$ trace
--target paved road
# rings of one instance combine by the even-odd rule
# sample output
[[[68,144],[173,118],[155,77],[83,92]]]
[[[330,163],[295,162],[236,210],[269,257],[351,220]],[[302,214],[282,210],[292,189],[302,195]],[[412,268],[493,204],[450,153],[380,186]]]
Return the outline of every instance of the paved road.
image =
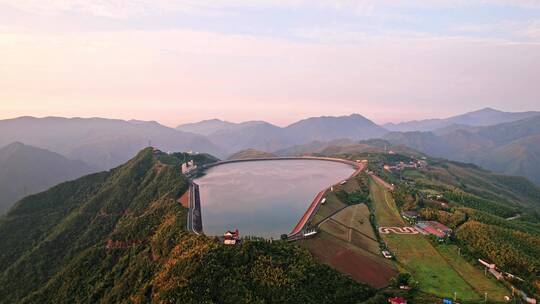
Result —
[[[390,190],[394,190],[394,186],[388,183],[378,176],[374,174],[370,174],[371,177],[378,183],[382,185],[387,189]]]

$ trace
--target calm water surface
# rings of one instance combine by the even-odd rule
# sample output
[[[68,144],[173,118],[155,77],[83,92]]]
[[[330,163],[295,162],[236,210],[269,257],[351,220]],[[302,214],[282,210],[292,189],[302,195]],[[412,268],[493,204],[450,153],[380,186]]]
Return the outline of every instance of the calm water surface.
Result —
[[[271,161],[255,161],[226,164],[211,168],[207,171],[205,176],[195,180],[200,187],[203,228],[206,235],[221,235],[227,230],[239,229],[242,235],[252,235],[278,238],[282,234],[290,232],[298,222],[319,191],[346,178],[355,171],[351,166],[336,162],[316,160],[273,160]]]

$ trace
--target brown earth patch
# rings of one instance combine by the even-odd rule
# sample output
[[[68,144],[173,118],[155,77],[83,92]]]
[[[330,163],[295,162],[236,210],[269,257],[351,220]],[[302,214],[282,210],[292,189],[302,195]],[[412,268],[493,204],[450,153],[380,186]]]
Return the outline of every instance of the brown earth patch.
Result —
[[[189,190],[187,190],[178,200],[178,201],[183,207],[188,208],[189,208]]]
[[[300,242],[301,246],[307,248],[317,260],[330,266],[340,272],[348,275],[356,281],[367,284],[375,288],[381,288],[387,286],[392,278],[398,273],[391,263],[382,257],[353,246],[337,239],[323,232],[321,232],[317,237]]]

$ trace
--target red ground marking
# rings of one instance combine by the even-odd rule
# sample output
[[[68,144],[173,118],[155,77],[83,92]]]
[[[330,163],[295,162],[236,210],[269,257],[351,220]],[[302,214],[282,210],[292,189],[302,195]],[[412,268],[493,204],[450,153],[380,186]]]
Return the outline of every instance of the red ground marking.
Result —
[[[189,208],[189,188],[178,200],[179,203],[186,208]]]

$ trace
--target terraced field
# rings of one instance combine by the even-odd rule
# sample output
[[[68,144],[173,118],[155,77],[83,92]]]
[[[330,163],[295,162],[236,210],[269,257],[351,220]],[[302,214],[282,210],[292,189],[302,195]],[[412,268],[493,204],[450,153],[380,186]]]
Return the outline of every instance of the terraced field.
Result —
[[[348,274],[354,279],[376,288],[381,288],[387,286],[392,278],[397,275],[397,271],[392,261],[383,258],[380,252],[379,245],[369,219],[370,215],[369,209],[366,204],[348,205],[340,201],[334,192],[329,191],[326,196],[327,200],[319,209],[312,219],[310,226],[319,226],[319,232],[315,237],[299,242],[300,245],[305,247],[321,262],[327,264],[341,272]],[[349,193],[356,191],[360,186],[356,180],[351,180],[346,184],[333,190],[343,190]]]

